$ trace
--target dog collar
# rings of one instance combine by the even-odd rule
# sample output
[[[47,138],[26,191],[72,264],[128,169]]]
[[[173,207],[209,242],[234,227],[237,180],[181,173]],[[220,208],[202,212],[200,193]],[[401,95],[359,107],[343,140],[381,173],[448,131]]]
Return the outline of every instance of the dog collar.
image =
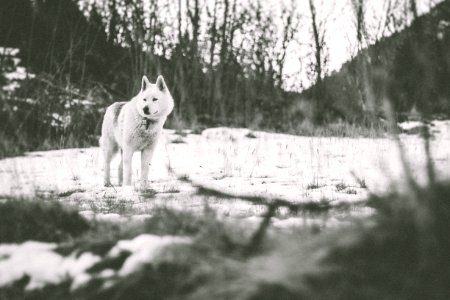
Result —
[[[151,119],[145,118],[143,118],[142,122],[142,126],[145,126],[146,131],[149,127],[151,125],[155,123],[156,123],[156,121]]]

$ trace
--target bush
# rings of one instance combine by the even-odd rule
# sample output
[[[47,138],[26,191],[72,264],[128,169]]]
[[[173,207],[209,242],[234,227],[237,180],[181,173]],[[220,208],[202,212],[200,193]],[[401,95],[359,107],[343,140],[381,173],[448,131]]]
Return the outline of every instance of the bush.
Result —
[[[377,210],[373,224],[346,230],[328,242],[330,246],[328,253],[317,266],[317,270],[304,276],[305,289],[299,294],[309,299],[450,299],[450,261],[448,257],[450,250],[450,184],[434,184],[424,188],[419,188],[404,194],[395,193],[382,197],[372,196],[371,203]]]
[[[14,199],[9,199],[0,204],[0,243],[19,243],[28,240],[34,240],[48,242],[60,242],[80,235],[90,228],[87,221],[79,215],[76,211],[72,211],[62,207],[58,202],[44,202],[36,200]]]
[[[97,145],[97,142],[104,110],[111,96],[99,86],[92,86],[82,91],[67,83],[57,83],[47,76],[41,75],[21,82],[21,87],[12,94],[3,94],[3,99],[0,99],[0,134],[6,142],[0,143],[0,157],[18,154],[23,151],[44,150],[53,148],[84,147]]]

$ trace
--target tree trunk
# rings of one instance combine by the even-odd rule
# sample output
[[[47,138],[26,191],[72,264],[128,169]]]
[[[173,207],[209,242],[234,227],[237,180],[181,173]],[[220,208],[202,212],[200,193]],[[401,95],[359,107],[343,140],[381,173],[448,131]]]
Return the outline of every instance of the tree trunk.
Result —
[[[322,74],[323,70],[322,61],[322,55],[323,47],[322,38],[317,18],[316,8],[313,0],[309,0],[313,33],[313,43],[315,61],[314,66],[314,70],[316,75],[316,79],[313,92],[315,101],[314,105],[313,114],[313,121],[318,124],[323,123],[325,119],[324,116],[327,112],[326,113],[326,108],[324,96],[325,96],[323,83],[322,82]]]

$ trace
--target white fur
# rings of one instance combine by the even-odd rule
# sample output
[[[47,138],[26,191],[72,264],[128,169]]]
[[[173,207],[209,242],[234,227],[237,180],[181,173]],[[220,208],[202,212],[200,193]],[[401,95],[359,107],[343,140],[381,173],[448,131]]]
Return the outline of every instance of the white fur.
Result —
[[[141,151],[141,185],[146,187],[148,178],[148,173],[153,153],[164,124],[168,115],[172,112],[174,105],[173,99],[166,85],[162,76],[159,76],[155,84],[151,84],[148,80],[146,76],[143,76],[141,91],[133,98],[128,102],[116,102],[109,106],[106,110],[102,126],[102,135],[100,141],[100,146],[103,152],[104,158],[104,181],[105,185],[111,185],[110,178],[110,164],[114,155],[120,150],[122,155],[119,167],[119,185],[131,185],[132,181],[132,157],[135,151]]]

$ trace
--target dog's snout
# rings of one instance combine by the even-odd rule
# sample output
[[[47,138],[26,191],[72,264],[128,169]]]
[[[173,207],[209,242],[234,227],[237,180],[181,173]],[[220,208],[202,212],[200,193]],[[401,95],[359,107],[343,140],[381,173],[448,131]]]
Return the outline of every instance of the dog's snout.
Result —
[[[147,116],[150,112],[148,107],[146,105],[143,109],[144,114],[147,114]]]

